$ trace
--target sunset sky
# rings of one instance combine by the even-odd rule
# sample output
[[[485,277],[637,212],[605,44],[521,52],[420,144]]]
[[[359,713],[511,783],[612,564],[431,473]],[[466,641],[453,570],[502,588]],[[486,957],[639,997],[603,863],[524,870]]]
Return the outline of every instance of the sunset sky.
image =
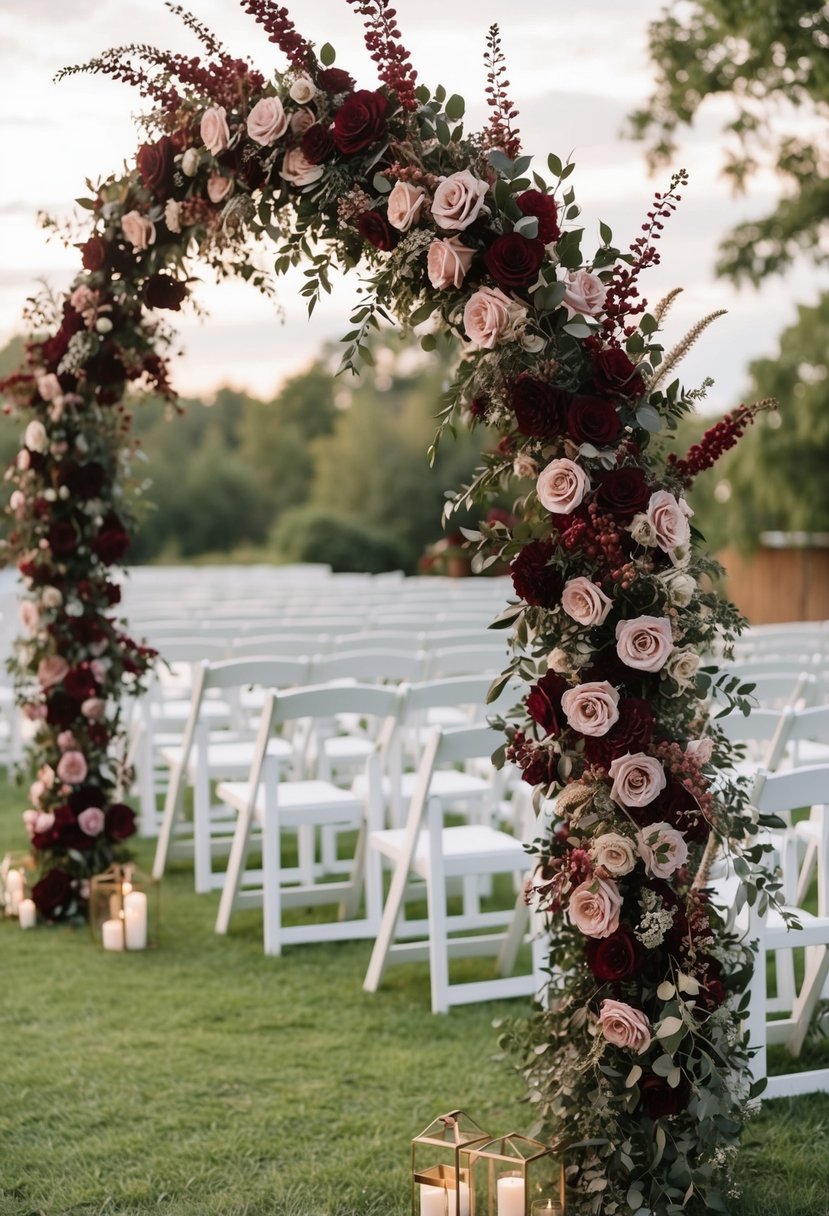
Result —
[[[543,166],[549,151],[577,159],[574,183],[589,237],[604,219],[624,246],[636,235],[652,194],[669,175],[648,179],[643,149],[619,136],[625,115],[648,96],[652,74],[646,51],[647,22],[659,11],[652,0],[589,0],[578,7],[560,0],[397,0],[399,22],[422,80],[464,94],[471,126],[485,122],[481,57],[487,25],[499,20],[525,149]],[[138,139],[132,117],[142,102],[129,88],[98,77],[77,77],[55,86],[51,78],[62,65],[84,61],[111,44],[146,41],[194,53],[192,38],[158,0],[25,0],[0,0],[0,139],[5,167],[0,182],[0,343],[19,331],[21,306],[44,277],[53,287],[65,287],[77,265],[77,252],[48,241],[36,222],[39,210],[66,217],[86,178],[104,176],[133,159]],[[748,196],[735,201],[718,173],[722,157],[721,106],[710,104],[698,129],[685,137],[677,161],[691,172],[691,185],[663,240],[663,265],[645,280],[645,293],[653,302],[675,285],[685,289],[665,339],[669,345],[700,317],[719,306],[729,310],[682,365],[683,378],[691,386],[708,373],[717,379],[708,408],[724,409],[740,398],[749,360],[774,352],[776,335],[794,318],[796,302],[813,303],[821,283],[808,265],[761,289],[737,292],[712,275],[719,238],[737,219],[766,211],[778,187],[771,174],[752,182]],[[344,281],[308,323],[292,277],[279,287],[283,315],[244,284],[202,284],[197,296],[210,315],[205,323],[188,314],[179,323],[186,352],[175,370],[181,392],[209,394],[224,382],[270,396],[283,379],[305,366],[324,341],[345,331],[354,283]],[[343,0],[307,0],[293,6],[298,27],[311,40],[335,44],[339,65],[350,69],[364,88],[376,82],[362,45],[360,21]],[[278,54],[252,20],[231,0],[194,0],[194,10],[235,53],[250,55],[263,70],[282,66]]]

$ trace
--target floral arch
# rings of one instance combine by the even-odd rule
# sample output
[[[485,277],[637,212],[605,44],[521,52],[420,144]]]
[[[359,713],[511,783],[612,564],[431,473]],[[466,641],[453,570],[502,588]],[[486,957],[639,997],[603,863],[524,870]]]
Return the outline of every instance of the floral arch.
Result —
[[[738,439],[757,407],[740,407],[680,460],[664,441],[695,400],[670,374],[683,346],[666,355],[658,337],[672,297],[650,310],[639,292],[642,273],[657,262],[660,231],[680,200],[683,172],[654,201],[639,236],[622,252],[603,223],[599,247],[587,254],[568,164],[550,154],[541,175],[522,152],[495,26],[486,40],[490,125],[480,134],[463,131],[463,98],[419,85],[387,0],[347,0],[361,17],[381,86],[360,89],[326,44],[317,53],[272,0],[245,0],[244,5],[288,63],[270,78],[228,53],[199,21],[172,4],[201,45],[201,56],[172,55],[145,45],[111,49],[82,68],[135,86],[150,107],[133,169],[90,188],[78,275],[56,312],[34,305],[25,366],[1,387],[22,428],[22,446],[12,469],[6,561],[17,565],[24,587],[15,669],[22,709],[35,724],[30,804],[23,817],[41,871],[33,896],[47,919],[83,914],[86,883],[132,835],[119,703],[125,687],[138,691],[154,657],[119,621],[117,572],[131,538],[129,397],[144,387],[175,401],[168,365],[168,315],[182,308],[196,261],[267,286],[247,254],[252,242],[273,242],[276,276],[301,263],[309,312],[328,287],[331,267],[361,268],[368,286],[344,339],[344,367],[369,357],[366,336],[383,321],[428,328],[420,340],[427,351],[445,335],[463,355],[440,408],[440,430],[485,422],[502,435],[457,503],[480,502],[518,476],[517,526],[494,522],[468,537],[484,556],[509,560],[516,596],[496,625],[512,631],[514,658],[509,669],[530,687],[505,730],[503,753],[541,795],[558,799],[550,831],[531,846],[540,856],[533,893],[551,928],[548,1007],[512,1035],[539,1125],[567,1154],[569,1191],[575,1213],[724,1211],[724,1179],[749,1095],[748,1054],[735,1007],[747,982],[752,952],[729,937],[706,884],[710,859],[720,846],[739,854],[755,832],[743,790],[716,777],[731,759],[728,743],[706,717],[701,657],[740,627],[736,612],[710,590],[715,564],[698,550],[685,493],[695,477]],[[743,866],[764,900],[774,886]]]

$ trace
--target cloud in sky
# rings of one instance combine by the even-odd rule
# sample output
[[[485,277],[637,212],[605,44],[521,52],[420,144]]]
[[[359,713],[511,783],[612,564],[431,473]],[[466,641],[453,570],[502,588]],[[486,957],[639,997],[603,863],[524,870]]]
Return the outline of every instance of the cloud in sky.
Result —
[[[506,11],[500,0],[399,0],[397,7],[404,38],[424,79],[465,95],[472,128],[485,122],[481,53],[488,24],[499,20],[525,147],[543,163],[549,151],[576,156],[574,182],[589,237],[605,219],[623,245],[635,236],[657,183],[648,178],[642,147],[620,137],[624,116],[647,98],[652,77],[647,55],[647,24],[654,16],[653,0],[594,0],[584,6],[512,0]],[[132,158],[139,139],[132,116],[141,109],[140,99],[124,86],[99,77],[80,76],[53,86],[51,77],[66,63],[85,61],[106,46],[138,40],[193,53],[192,37],[158,0],[27,0],[27,4],[0,9],[0,46],[5,50],[0,96],[5,163],[17,167],[0,181],[0,229],[4,256],[0,287],[0,342],[18,329],[21,304],[44,275],[57,287],[65,286],[77,266],[77,252],[46,241],[35,220],[39,209],[64,213],[88,176],[105,175]],[[718,379],[715,406],[730,405],[739,392],[749,359],[772,351],[775,334],[794,317],[795,300],[813,300],[818,277],[807,268],[762,293],[736,292],[713,276],[718,241],[735,221],[768,208],[777,190],[774,181],[758,181],[747,199],[734,201],[718,172],[722,148],[718,112],[712,106],[697,129],[683,140],[682,162],[692,172],[691,188],[664,238],[664,264],[649,276],[645,292],[654,300],[678,284],[687,289],[674,312],[671,342],[706,312],[723,305],[731,311],[685,361],[684,376],[691,385],[710,373]],[[186,352],[175,373],[183,392],[209,392],[226,380],[269,396],[281,381],[310,360],[321,343],[344,330],[356,288],[352,278],[340,284],[334,299],[326,299],[308,325],[293,277],[279,285],[284,325],[269,303],[241,284],[203,285],[198,296],[212,317],[204,326],[185,316],[180,324]],[[338,61],[369,86],[374,79],[355,13],[341,0],[309,0],[292,6],[301,31],[318,43],[330,40],[338,49]],[[265,71],[279,63],[278,54],[255,23],[227,0],[194,0],[193,8],[234,53],[250,55]]]

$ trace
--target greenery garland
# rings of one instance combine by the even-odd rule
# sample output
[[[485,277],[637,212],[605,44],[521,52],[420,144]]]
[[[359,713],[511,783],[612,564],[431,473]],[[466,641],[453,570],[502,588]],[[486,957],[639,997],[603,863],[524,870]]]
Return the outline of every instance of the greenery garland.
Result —
[[[495,625],[512,630],[514,658],[502,680],[518,674],[531,688],[508,722],[502,753],[555,809],[548,832],[533,845],[540,862],[528,892],[549,918],[551,949],[546,1009],[505,1036],[522,1063],[539,1129],[566,1154],[571,1211],[578,1214],[723,1212],[729,1164],[750,1094],[747,1047],[740,1025],[753,954],[729,932],[706,884],[711,855],[720,846],[735,856],[748,900],[764,903],[777,889],[759,868],[758,822],[740,785],[727,779],[733,751],[706,715],[712,681],[735,704],[741,692],[700,663],[740,627],[737,612],[710,589],[718,567],[698,551],[685,494],[694,477],[736,441],[760,406],[744,407],[709,431],[683,460],[667,453],[664,440],[697,398],[668,375],[684,346],[666,356],[658,336],[672,297],[650,311],[639,290],[640,275],[657,262],[660,231],[680,200],[683,172],[655,200],[639,237],[623,252],[602,223],[598,249],[586,256],[569,164],[550,154],[543,176],[521,152],[496,26],[487,41],[489,127],[476,135],[463,131],[463,99],[418,84],[386,0],[354,0],[382,86],[360,90],[327,44],[317,53],[271,0],[244,3],[290,65],[269,78],[229,54],[194,17],[171,5],[201,42],[202,57],[175,56],[145,45],[116,48],[74,71],[102,72],[136,86],[151,106],[133,170],[88,186],[88,229],[77,237],[83,267],[64,300],[34,304],[25,367],[1,386],[10,407],[26,424],[12,482],[6,561],[16,563],[26,588],[14,668],[24,711],[33,722],[31,807],[23,816],[42,871],[33,895],[43,916],[59,919],[83,910],[87,882],[132,832],[119,705],[126,689],[139,690],[153,657],[117,621],[117,568],[133,532],[128,395],[145,386],[175,402],[165,357],[172,336],[162,318],[184,304],[196,261],[271,289],[258,254],[267,239],[276,243],[275,274],[303,264],[309,313],[330,285],[330,269],[364,267],[365,289],[344,340],[344,367],[371,359],[366,335],[385,320],[419,328],[424,349],[451,342],[463,353],[441,405],[439,434],[462,420],[495,428],[502,436],[472,484],[453,495],[446,508],[487,502],[517,474],[526,489],[515,505],[516,524],[495,520],[466,535],[480,563],[508,560],[517,597]]]

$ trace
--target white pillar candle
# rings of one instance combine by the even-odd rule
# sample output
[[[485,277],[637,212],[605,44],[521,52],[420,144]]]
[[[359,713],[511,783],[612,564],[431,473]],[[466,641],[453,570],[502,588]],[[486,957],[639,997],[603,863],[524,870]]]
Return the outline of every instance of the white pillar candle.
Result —
[[[20,903],[24,895],[24,880],[22,872],[18,870],[10,870],[6,877],[5,883],[6,897],[6,913],[11,916],[18,915]]]
[[[444,1188],[420,1184],[420,1210],[421,1216],[447,1216],[447,1209],[446,1200],[447,1192]]]
[[[515,1175],[504,1175],[497,1180],[497,1216],[525,1216],[525,1191],[523,1178]]]
[[[459,1216],[470,1216],[470,1189],[468,1183],[460,1180],[458,1197],[459,1201]],[[454,1216],[454,1212],[450,1212],[449,1216]]]
[[[131,890],[124,897],[124,908],[126,947],[129,950],[141,950],[147,947],[147,897],[145,893]]]
[[[102,926],[103,946],[105,950],[118,951],[124,951],[124,922],[119,919],[111,919],[104,922]]]
[[[36,926],[36,907],[33,900],[29,899],[25,899],[20,902],[18,911],[20,927],[23,929],[28,929]]]

